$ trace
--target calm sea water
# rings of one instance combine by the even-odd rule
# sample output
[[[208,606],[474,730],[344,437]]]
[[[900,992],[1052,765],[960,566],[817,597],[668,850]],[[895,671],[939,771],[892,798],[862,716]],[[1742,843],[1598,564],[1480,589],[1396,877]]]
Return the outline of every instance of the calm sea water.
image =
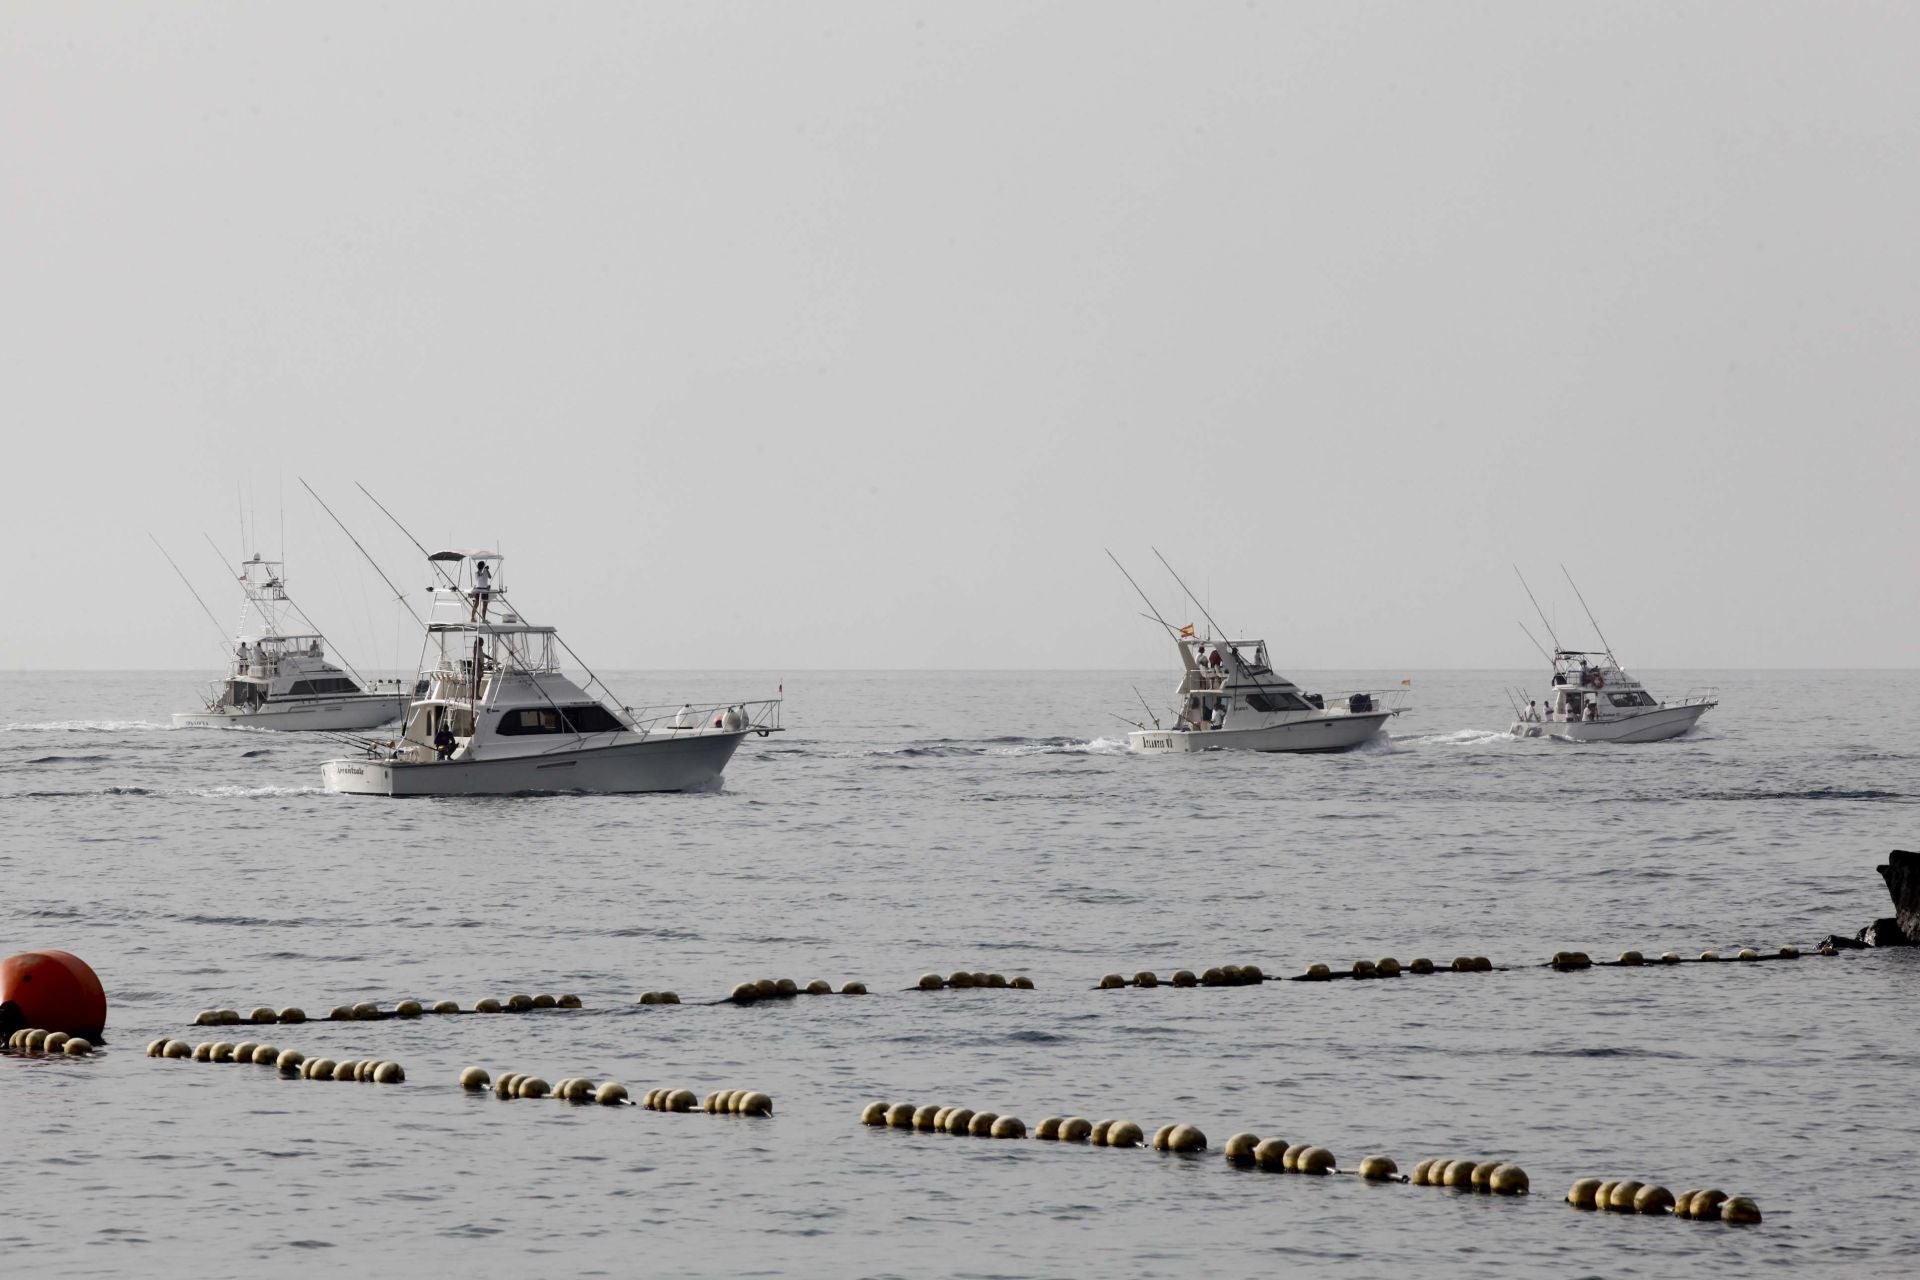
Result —
[[[1731,1276],[1900,1273],[1920,1249],[1911,1185],[1920,955],[1888,951],[1762,964],[1557,974],[1534,966],[1551,952],[1803,946],[1888,912],[1874,863],[1920,837],[1920,674],[1646,672],[1656,691],[1718,684],[1724,702],[1691,738],[1661,745],[1580,747],[1506,739],[1504,686],[1540,684],[1537,673],[1420,673],[1388,743],[1341,757],[1131,757],[1121,748],[1134,682],[1164,703],[1166,673],[837,673],[786,677],[788,734],[743,748],[718,791],[685,796],[391,802],[318,792],[323,740],[162,727],[198,686],[180,674],[0,674],[0,861],[4,951],[65,947],[100,970],[112,1001],[108,1052],[90,1061],[0,1060],[8,1158],[0,1164],[0,1240],[42,1275],[256,1276],[275,1266],[433,1275],[1140,1276],[1195,1274]],[[869,1099],[1166,1123],[1322,1143],[1350,1167],[1364,1155],[1514,1159],[1538,1194],[1517,1202],[1412,1187],[1236,1172],[1220,1159],[901,1133],[857,1123]],[[268,1069],[146,1060],[143,1045],[207,1008],[479,996],[576,991],[581,1012],[262,1029],[265,1040],[314,1053],[396,1058],[411,1074],[398,1088],[280,1080]],[[453,1085],[467,1063],[652,1086],[762,1088],[778,1115],[754,1121],[472,1098]],[[1314,961],[1486,953],[1504,973],[1212,990],[1091,991],[1101,973],[1252,961],[1286,974]],[[1585,1174],[1753,1194],[1768,1216],[1759,1229],[1576,1213],[1559,1198]],[[697,1004],[756,976],[866,980],[876,993],[744,1009]],[[765,694],[778,676],[634,674],[614,680],[635,703]],[[1038,991],[902,992],[922,971],[1029,973]],[[1397,672],[1303,676],[1308,688],[1398,683]],[[639,1008],[639,993],[665,987],[690,1003]]]

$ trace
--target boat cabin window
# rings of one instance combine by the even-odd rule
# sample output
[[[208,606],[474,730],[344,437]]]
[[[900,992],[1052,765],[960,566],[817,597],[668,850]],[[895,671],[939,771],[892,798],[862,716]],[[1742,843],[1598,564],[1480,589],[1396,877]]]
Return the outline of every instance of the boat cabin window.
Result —
[[[342,677],[330,677],[295,681],[288,691],[290,696],[345,693],[360,693],[359,687],[352,680]]]
[[[581,733],[620,732],[625,730],[626,726],[602,705],[591,703],[564,707],[563,712],[575,731]]]
[[[1655,700],[1650,694],[1644,691],[1609,692],[1608,697],[1614,707],[1644,707],[1656,705]]]
[[[562,707],[525,708],[507,712],[500,721],[498,732],[504,736],[528,736],[550,734],[581,734],[624,731],[625,727],[612,713],[599,704],[579,704]]]
[[[1273,712],[1311,709],[1308,703],[1297,695],[1286,691],[1271,691],[1246,695],[1244,702],[1249,709],[1259,712]]]

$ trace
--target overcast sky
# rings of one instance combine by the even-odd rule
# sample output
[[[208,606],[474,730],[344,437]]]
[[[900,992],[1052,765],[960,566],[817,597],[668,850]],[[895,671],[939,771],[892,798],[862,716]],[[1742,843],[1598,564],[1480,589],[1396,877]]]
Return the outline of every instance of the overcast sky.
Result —
[[[1235,630],[1265,635],[1285,667],[1519,667],[1539,660],[1513,622],[1532,614],[1509,566],[1518,561],[1562,623],[1579,615],[1555,565],[1570,565],[1624,660],[1648,667],[1916,665],[1920,434],[1920,6],[1900,4],[874,4],[23,5],[0,6],[0,353],[6,493],[0,508],[0,667],[206,667],[217,635],[146,538],[157,534],[227,622],[235,598],[201,532],[235,550],[238,493],[251,494],[259,550],[277,552],[283,508],[292,583],[321,626],[380,666],[401,650],[387,593],[296,484],[306,476],[407,585],[426,580],[419,558],[352,487],[361,480],[429,542],[503,546],[516,599],[599,667],[1142,667],[1165,651],[1101,549],[1112,547],[1179,622],[1191,617],[1147,549],[1158,545]]]

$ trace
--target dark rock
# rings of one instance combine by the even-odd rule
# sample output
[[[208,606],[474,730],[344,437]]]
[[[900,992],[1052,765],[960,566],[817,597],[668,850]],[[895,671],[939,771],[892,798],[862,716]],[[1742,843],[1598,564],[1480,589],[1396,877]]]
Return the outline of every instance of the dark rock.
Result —
[[[1895,908],[1892,933],[1899,939],[1875,943],[1875,945],[1913,945],[1920,940],[1920,853],[1904,850],[1892,850],[1887,863],[1877,868],[1886,883]],[[1889,921],[1876,921],[1872,929],[1878,934]]]
[[[1834,934],[1823,939],[1819,946],[1823,948],[1828,947],[1838,950],[1864,949],[1869,945],[1856,937],[1850,937]]]
[[[1861,930],[1857,936],[1859,943],[1869,947],[1911,946],[1915,943],[1901,928],[1897,918],[1881,918]]]

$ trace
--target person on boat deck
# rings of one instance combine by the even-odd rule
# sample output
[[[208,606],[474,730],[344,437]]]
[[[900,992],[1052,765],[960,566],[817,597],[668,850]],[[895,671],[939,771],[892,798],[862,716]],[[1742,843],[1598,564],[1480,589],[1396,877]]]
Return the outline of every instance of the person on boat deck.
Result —
[[[475,622],[486,619],[486,604],[493,593],[493,571],[485,560],[474,560],[474,607],[471,620]]]
[[[1208,662],[1209,667],[1217,670],[1223,666],[1223,660],[1220,650],[1216,647],[1210,651]]]
[[[1223,699],[1214,703],[1210,719],[1211,728],[1217,730],[1223,726],[1226,715],[1226,707]]]
[[[1530,700],[1522,718],[1524,722],[1537,723],[1540,719],[1539,709],[1535,700]]]
[[[1586,721],[1593,722],[1597,721],[1598,702],[1590,700],[1587,704],[1584,717]]]
[[[491,570],[486,560],[478,560],[476,564],[474,575],[474,600],[471,620],[485,620],[491,589]]]
[[[434,735],[433,741],[436,754],[443,760],[449,758],[457,745],[455,736],[448,723],[442,720]]]

